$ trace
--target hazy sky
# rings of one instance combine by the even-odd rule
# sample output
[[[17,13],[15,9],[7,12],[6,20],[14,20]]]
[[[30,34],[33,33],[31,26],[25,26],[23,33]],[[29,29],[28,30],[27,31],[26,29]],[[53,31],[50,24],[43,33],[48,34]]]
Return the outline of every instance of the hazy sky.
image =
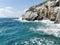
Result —
[[[44,1],[45,0],[0,0],[0,18],[4,17],[2,18],[11,17],[19,17],[24,13],[24,9],[25,10],[32,6],[40,3]]]

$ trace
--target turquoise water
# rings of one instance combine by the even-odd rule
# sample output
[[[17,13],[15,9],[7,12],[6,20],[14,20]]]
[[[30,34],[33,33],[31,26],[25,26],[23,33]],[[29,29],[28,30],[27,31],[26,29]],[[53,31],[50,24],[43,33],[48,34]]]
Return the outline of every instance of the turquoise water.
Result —
[[[49,35],[47,32],[47,34],[41,31],[40,31],[35,30],[39,27],[39,28],[42,27],[47,27],[45,23],[37,22],[23,22],[17,21],[13,19],[0,19],[0,45],[60,45],[60,37],[57,37],[53,35]],[[42,30],[42,29],[41,28],[41,30]]]

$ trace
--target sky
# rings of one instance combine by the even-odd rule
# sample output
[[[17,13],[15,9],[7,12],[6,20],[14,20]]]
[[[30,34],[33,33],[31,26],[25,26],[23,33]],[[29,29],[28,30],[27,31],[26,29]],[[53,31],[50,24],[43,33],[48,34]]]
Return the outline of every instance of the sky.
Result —
[[[32,6],[36,5],[45,1],[46,0],[0,0],[0,18],[14,18],[19,17],[23,14],[25,10]]]

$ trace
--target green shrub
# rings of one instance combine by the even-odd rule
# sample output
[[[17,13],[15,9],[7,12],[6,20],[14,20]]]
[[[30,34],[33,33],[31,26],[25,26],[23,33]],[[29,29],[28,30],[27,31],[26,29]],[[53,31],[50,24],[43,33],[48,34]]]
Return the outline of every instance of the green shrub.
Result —
[[[30,11],[34,12],[34,9],[36,8],[30,7],[29,10],[28,10],[25,12]]]

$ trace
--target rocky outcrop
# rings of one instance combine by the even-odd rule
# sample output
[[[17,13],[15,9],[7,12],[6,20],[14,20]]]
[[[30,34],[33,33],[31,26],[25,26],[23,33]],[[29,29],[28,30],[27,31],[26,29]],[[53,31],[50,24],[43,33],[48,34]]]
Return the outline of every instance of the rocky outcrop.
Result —
[[[60,23],[60,7],[57,7],[56,10],[57,11],[56,14],[56,18],[55,23]]]
[[[26,12],[24,15],[23,13],[22,20],[24,20],[33,21],[38,15],[37,16],[37,12],[33,12],[30,11]]]
[[[48,19],[55,22],[56,23],[60,23],[60,0],[48,0],[44,2],[35,6],[30,7],[22,16],[22,20],[34,21],[35,20],[43,20],[44,18],[44,20]]]

